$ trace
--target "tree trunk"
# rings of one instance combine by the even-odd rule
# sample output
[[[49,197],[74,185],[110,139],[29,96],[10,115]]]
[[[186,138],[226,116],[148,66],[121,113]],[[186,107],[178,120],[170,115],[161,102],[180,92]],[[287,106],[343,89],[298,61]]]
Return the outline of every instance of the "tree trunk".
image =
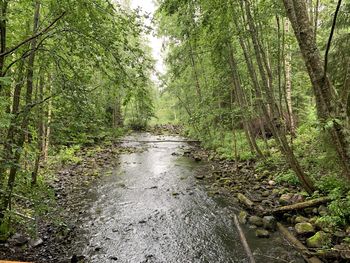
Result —
[[[8,0],[1,0],[0,3],[1,5],[0,10],[1,8],[0,25],[0,53],[4,53],[6,50],[6,37],[7,23],[6,18],[7,20],[7,14]],[[3,72],[5,60],[5,56],[0,56],[0,77],[3,77]],[[0,81],[0,93],[2,89],[2,85]]]
[[[52,117],[52,100],[50,99],[48,103],[47,120],[46,128],[45,133],[44,144],[43,151],[44,161],[46,162],[48,158],[48,154],[50,141],[51,125]],[[51,90],[50,85],[49,87],[49,91]],[[49,86],[50,84],[51,85],[50,81],[49,82]]]
[[[242,109],[244,113],[245,113],[248,107],[247,102],[244,96],[244,92],[241,85],[237,64],[232,50],[232,48],[229,44],[229,62],[231,69],[232,75],[231,73],[233,83],[235,87],[237,100],[241,109]],[[248,142],[251,146],[255,152],[260,158],[264,158],[263,154],[257,144],[254,135],[252,134],[252,130],[249,119],[245,114],[242,118],[243,126],[246,136]]]
[[[12,105],[12,116],[5,140],[3,152],[2,160],[0,164],[0,186],[2,186],[4,182],[5,178],[5,174],[7,173],[7,168],[11,162],[11,155],[13,151],[13,147],[15,140],[15,136],[18,132],[18,119],[17,114],[19,110],[21,93],[23,85],[24,77],[23,70],[24,72],[24,60],[21,60],[18,66],[18,70],[14,92],[13,96]]]
[[[38,117],[37,124],[37,129],[38,133],[37,140],[37,150],[36,157],[34,165],[34,168],[32,172],[32,180],[31,182],[32,186],[36,185],[37,183],[37,178],[39,170],[40,162],[43,152],[44,131],[43,111],[43,107],[42,104],[38,107],[37,114],[37,119]],[[45,75],[41,74],[39,82],[39,87],[37,99],[40,101],[44,100],[43,99],[44,93],[43,85],[44,87],[44,76]]]
[[[28,60],[27,76],[27,87],[25,100],[27,109],[26,108],[23,114],[21,128],[18,135],[18,139],[16,143],[16,150],[13,156],[13,161],[15,165],[11,167],[7,184],[7,189],[6,194],[2,200],[0,210],[0,214],[4,214],[4,212],[8,207],[11,201],[12,192],[14,185],[18,168],[18,164],[20,160],[21,154],[21,150],[23,147],[28,129],[29,120],[30,114],[30,106],[32,102],[33,88],[33,79],[34,71],[35,53],[37,38],[34,38],[30,44],[31,53]],[[40,2],[36,0],[35,4],[34,19],[33,31],[33,35],[37,33],[39,23],[40,7]]]
[[[200,85],[199,78],[197,70],[195,61],[193,51],[192,46],[189,42],[190,54],[191,63],[195,79],[196,86],[196,90],[199,101],[200,103],[202,100],[201,89]]]
[[[262,81],[262,86],[264,90],[268,104],[271,107],[269,108],[264,104],[261,105],[264,112],[266,120],[267,120],[272,133],[275,139],[278,143],[281,149],[281,151],[285,156],[288,163],[299,179],[300,182],[304,189],[310,194],[315,190],[314,186],[310,178],[305,174],[295,156],[290,146],[284,133],[281,128],[279,123],[281,118],[280,111],[276,102],[274,96],[271,85],[272,83],[269,82],[269,74],[265,71],[264,66],[264,56],[261,52],[262,47],[259,43],[258,36],[254,22],[251,12],[249,2],[245,2],[245,12],[246,12],[250,35],[252,40],[259,71]],[[272,116],[269,113],[269,109],[271,110]],[[276,115],[278,119],[276,121]]]
[[[343,125],[336,120],[342,118],[336,114],[341,111],[337,109],[337,99],[333,91],[333,87],[329,77],[324,71],[324,64],[316,44],[313,30],[308,16],[306,4],[304,0],[284,0],[285,9],[293,27],[295,35],[298,41],[300,49],[304,59],[311,81],[316,100],[317,111],[320,122],[324,125],[330,122],[332,127],[328,128],[329,133],[335,149],[338,155],[344,174],[347,179],[350,179],[350,161],[347,150],[349,149],[343,132]]]
[[[286,50],[285,61],[285,90],[286,104],[288,116],[288,118],[289,126],[287,122],[287,127],[288,127],[292,136],[295,136],[295,121],[293,113],[292,100],[292,90],[291,69],[292,71],[291,64],[291,55],[290,46],[288,45]],[[287,36],[289,32],[289,22],[287,19],[285,22],[285,32]]]

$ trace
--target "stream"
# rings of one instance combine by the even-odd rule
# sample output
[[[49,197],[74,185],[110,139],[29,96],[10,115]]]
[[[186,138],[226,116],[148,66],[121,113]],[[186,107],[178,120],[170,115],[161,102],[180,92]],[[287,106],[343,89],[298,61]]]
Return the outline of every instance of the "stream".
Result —
[[[197,180],[194,175],[210,175],[211,164],[202,161],[198,162],[183,156],[183,152],[188,151],[191,147],[183,138],[171,136],[157,136],[146,133],[127,135],[124,145],[135,147],[139,151],[120,155],[120,165],[100,181],[90,190],[87,198],[91,199],[91,206],[81,226],[84,231],[84,237],[76,245],[76,251],[85,256],[87,262],[123,262],[127,263],[160,262],[170,263],[175,262],[192,262],[215,263],[248,262],[247,258],[232,219],[233,212],[240,208],[230,206],[228,200],[219,196],[210,197],[206,189],[205,180]],[[244,230],[250,246],[257,262],[304,262],[292,248],[275,232],[269,239],[260,239],[255,237],[255,230],[244,225]]]

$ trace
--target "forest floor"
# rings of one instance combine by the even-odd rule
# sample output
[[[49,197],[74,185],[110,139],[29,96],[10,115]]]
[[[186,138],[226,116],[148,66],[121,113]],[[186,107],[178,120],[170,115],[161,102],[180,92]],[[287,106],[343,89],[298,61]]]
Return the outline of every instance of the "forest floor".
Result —
[[[60,219],[56,222],[44,220],[40,224],[38,236],[35,240],[19,233],[0,246],[0,258],[41,262],[227,262],[247,262],[246,256],[240,243],[237,231],[233,221],[233,215],[238,213],[246,236],[257,262],[305,262],[275,229],[275,220],[267,221],[263,216],[275,207],[305,201],[297,186],[279,185],[265,175],[260,175],[255,172],[255,163],[251,161],[237,163],[217,158],[214,153],[202,149],[196,144],[185,143],[181,137],[165,135],[164,129],[153,129],[151,134],[147,133],[137,134],[124,138],[124,143],[102,145],[82,149],[78,154],[82,161],[77,164],[61,167],[51,184],[57,199],[57,207],[51,216]],[[276,218],[293,227],[297,222],[307,223],[325,209],[322,205],[297,212],[292,211]],[[310,231],[297,236],[303,242],[313,233]],[[178,133],[178,129],[172,127],[170,133]],[[242,195],[251,201],[252,205],[242,198]],[[314,233],[318,226],[312,224]],[[296,231],[290,227],[291,233]],[[336,262],[334,258],[328,262]]]

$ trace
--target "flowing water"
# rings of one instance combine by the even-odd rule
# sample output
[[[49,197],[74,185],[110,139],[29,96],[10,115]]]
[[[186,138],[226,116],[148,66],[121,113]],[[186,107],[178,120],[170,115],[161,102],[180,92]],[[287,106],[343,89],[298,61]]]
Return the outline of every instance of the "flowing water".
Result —
[[[195,179],[194,174],[210,174],[210,164],[203,162],[196,162],[181,155],[191,146],[184,142],[174,142],[184,140],[178,137],[162,136],[156,136],[144,133],[132,135],[124,139],[129,140],[125,145],[135,147],[141,150],[134,153],[120,155],[120,166],[110,175],[105,177],[90,193],[92,205],[87,217],[82,227],[85,232],[85,243],[79,244],[80,252],[86,256],[87,262],[128,262],[132,263],[151,262],[163,262],[167,263],[178,262],[228,263],[233,262],[248,262],[247,258],[232,219],[232,209],[224,199],[209,197],[204,182]],[[254,230],[245,228],[248,242],[252,249],[257,262],[303,262],[283,240],[276,232],[270,239],[259,239],[254,236]]]

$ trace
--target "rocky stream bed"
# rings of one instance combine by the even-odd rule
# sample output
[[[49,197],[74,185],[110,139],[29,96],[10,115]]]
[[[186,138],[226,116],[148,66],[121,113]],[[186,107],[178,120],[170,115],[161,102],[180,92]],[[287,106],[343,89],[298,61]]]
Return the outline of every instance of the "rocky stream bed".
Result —
[[[42,262],[128,262],[132,263],[153,262],[249,262],[233,219],[237,215],[250,248],[257,262],[321,262],[315,257],[317,249],[331,243],[337,244],[337,249],[344,251],[342,255],[318,257],[325,262],[346,262],[348,248],[340,240],[350,233],[343,229],[330,233],[326,226],[316,224],[316,218],[323,213],[327,213],[327,208],[322,204],[295,211],[289,211],[282,213],[268,213],[277,207],[299,203],[305,201],[298,188],[284,185],[278,185],[267,177],[255,173],[254,162],[236,163],[218,159],[208,160],[211,153],[202,149],[195,143],[189,143],[183,138],[178,136],[156,135],[152,133],[134,133],[126,137],[119,143],[100,148],[94,155],[84,149],[80,154],[83,161],[77,165],[64,167],[58,172],[55,180],[51,183],[56,195],[58,206],[54,213],[61,223],[39,222],[39,237],[30,238],[24,234],[18,233],[0,246],[0,258]],[[288,232],[295,236],[305,245],[306,251],[289,242],[277,230],[280,226],[277,221],[282,222]]]

